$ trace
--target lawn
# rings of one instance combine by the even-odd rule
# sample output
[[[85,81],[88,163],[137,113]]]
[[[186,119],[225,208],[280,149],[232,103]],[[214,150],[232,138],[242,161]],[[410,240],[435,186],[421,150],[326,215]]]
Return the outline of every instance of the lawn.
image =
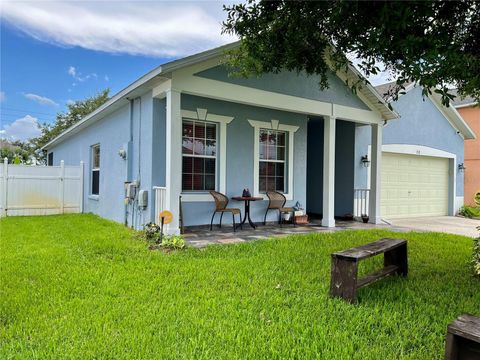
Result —
[[[213,246],[202,250],[194,249],[168,254],[148,250],[146,244],[133,236],[132,232],[122,226],[91,215],[65,215],[45,217],[6,218],[1,220],[0,283],[0,358],[82,358],[114,358],[263,359],[312,358],[335,359],[442,359],[447,324],[462,313],[480,314],[480,280],[473,278],[469,266],[473,240],[459,236],[431,233],[392,233],[385,231],[348,231],[329,234],[314,234],[235,245]],[[328,297],[330,275],[330,252],[363,244],[386,236],[402,237],[408,239],[410,272],[408,278],[390,278],[359,291],[359,305],[355,306]],[[379,264],[378,260],[369,262],[361,269],[365,272]]]

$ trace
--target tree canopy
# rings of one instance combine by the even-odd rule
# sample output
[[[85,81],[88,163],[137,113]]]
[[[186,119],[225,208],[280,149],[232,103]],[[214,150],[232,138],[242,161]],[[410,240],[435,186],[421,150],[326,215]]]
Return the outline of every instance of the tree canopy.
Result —
[[[346,54],[359,58],[357,65],[367,77],[380,73],[379,63],[383,64],[387,71],[397,76],[397,86],[392,88],[387,95],[396,100],[407,83],[415,82],[422,86],[424,94],[434,91],[440,94],[445,105],[455,96],[448,89],[456,87],[460,96],[471,96],[480,101],[480,2],[471,0],[457,1],[308,1],[302,2],[284,1],[249,0],[245,3],[225,6],[227,18],[223,25],[224,32],[236,35],[241,39],[241,45],[229,54],[231,64],[240,74],[248,75],[287,70],[319,75],[321,88],[328,87],[327,74],[331,67],[336,72],[351,63]],[[348,84],[355,90],[362,83]]]
[[[92,96],[82,100],[78,100],[67,105],[68,109],[66,112],[60,112],[57,114],[55,122],[52,124],[45,123],[41,125],[41,134],[39,137],[29,140],[35,149],[37,158],[43,160],[44,155],[40,150],[40,148],[59,135],[64,131],[78,122],[84,117],[92,112],[105,103],[109,98],[109,89],[105,89]]]

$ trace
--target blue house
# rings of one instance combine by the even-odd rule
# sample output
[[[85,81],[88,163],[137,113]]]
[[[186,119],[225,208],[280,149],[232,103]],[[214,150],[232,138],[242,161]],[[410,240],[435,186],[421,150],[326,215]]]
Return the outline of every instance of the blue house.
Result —
[[[341,73],[330,72],[330,89],[320,90],[317,77],[287,71],[277,74],[266,74],[257,78],[231,78],[222,62],[224,51],[236,45],[232,44],[161,65],[112,97],[109,101],[46,145],[50,164],[57,164],[63,159],[66,165],[84,162],[84,210],[138,228],[149,221],[158,221],[158,212],[168,208],[174,215],[168,231],[176,234],[179,230],[179,199],[182,198],[183,220],[185,226],[208,224],[214,208],[214,202],[208,191],[217,190],[230,198],[249,188],[254,195],[265,198],[265,190],[275,190],[284,193],[290,204],[301,202],[309,213],[322,215],[322,226],[335,227],[335,217],[353,213],[358,203],[355,188],[368,187],[367,211],[373,224],[381,222],[381,210],[391,211],[381,200],[382,172],[381,162],[384,157],[382,144],[384,131],[401,125],[404,120],[389,121],[399,117],[372,86],[365,85],[354,94],[345,83],[358,80],[361,76],[353,67]],[[252,203],[252,220],[261,222],[267,205],[267,200]],[[392,136],[388,144],[406,144]],[[361,157],[368,156],[369,167],[364,167]],[[455,155],[453,166],[462,157],[451,149]],[[231,206],[242,208],[243,204],[232,201]],[[450,110],[437,110],[442,115]],[[268,220],[276,220],[273,212]]]
[[[464,139],[475,139],[475,134],[453,106],[448,107],[442,106],[440,96],[436,93],[423,97],[421,87],[410,84],[396,102],[391,104],[402,119],[387,122],[383,128],[380,212],[384,219],[449,215],[455,215],[463,203],[464,180],[463,175],[464,149]],[[355,158],[355,189],[369,188],[369,172],[361,158],[368,159],[370,155],[370,133],[365,127],[360,126],[356,129]],[[396,84],[388,83],[376,88],[382,94],[386,94],[389,88]]]

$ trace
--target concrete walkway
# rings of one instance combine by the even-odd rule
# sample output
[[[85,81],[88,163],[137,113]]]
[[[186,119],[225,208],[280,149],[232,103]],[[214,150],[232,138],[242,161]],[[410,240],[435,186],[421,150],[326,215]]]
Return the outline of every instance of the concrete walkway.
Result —
[[[390,224],[397,228],[403,228],[411,230],[442,232],[472,237],[478,237],[480,233],[475,228],[480,225],[480,220],[477,220],[460,217],[446,216],[440,216],[438,217],[429,217],[411,218],[387,220]]]

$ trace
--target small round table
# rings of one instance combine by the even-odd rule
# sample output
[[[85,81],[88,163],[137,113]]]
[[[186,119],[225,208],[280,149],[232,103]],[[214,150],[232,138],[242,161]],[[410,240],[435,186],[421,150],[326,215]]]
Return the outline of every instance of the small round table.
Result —
[[[260,197],[254,197],[250,196],[250,197],[239,196],[235,196],[231,198],[236,201],[244,201],[245,205],[244,217],[241,223],[237,227],[242,225],[246,222],[247,218],[251,227],[255,229],[257,227],[256,226],[252,221],[250,217],[250,202],[253,201],[260,201],[264,199]]]

